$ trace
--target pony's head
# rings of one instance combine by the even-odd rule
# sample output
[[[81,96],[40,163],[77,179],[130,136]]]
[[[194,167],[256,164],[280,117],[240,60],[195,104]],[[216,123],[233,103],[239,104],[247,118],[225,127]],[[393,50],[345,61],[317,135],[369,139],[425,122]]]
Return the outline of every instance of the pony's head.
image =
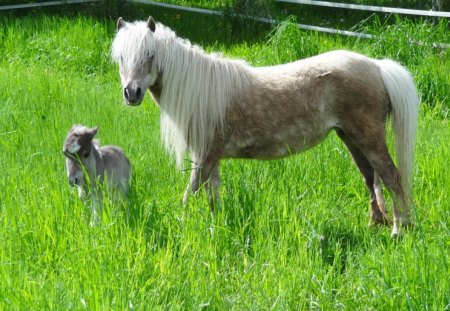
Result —
[[[91,128],[81,125],[74,125],[69,132],[63,146],[63,153],[66,157],[66,166],[69,185],[74,186],[84,186],[85,180],[84,171],[90,167],[92,146],[94,137],[98,131],[98,127]]]
[[[130,105],[138,105],[142,102],[146,89],[154,84],[157,78],[158,72],[154,61],[156,50],[154,35],[156,24],[151,16],[147,22],[138,22],[130,23],[126,22],[120,17],[117,22],[117,32],[112,45],[112,58],[119,65],[119,69],[123,91],[123,95],[126,101]]]

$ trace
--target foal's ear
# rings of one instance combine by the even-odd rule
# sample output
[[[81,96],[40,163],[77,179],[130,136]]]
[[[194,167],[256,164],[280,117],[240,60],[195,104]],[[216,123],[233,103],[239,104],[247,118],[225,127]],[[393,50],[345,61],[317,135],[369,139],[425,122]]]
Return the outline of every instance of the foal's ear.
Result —
[[[121,29],[121,28],[125,26],[125,21],[121,18],[123,17],[119,17],[116,24],[117,30],[117,31]]]
[[[98,130],[98,127],[94,127],[89,130],[89,134],[93,137],[97,134]]]
[[[149,16],[148,21],[147,19],[147,24],[148,28],[152,31],[150,32],[154,32],[156,27],[155,21],[154,20],[152,16]]]

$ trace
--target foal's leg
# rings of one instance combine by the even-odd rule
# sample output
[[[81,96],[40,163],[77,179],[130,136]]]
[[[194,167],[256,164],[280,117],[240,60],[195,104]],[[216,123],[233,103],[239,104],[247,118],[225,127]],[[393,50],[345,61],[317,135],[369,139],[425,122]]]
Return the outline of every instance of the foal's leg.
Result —
[[[374,224],[387,224],[391,222],[386,212],[384,205],[384,201],[381,190],[378,177],[373,168],[365,156],[341,130],[336,130],[337,134],[342,140],[352,155],[353,159],[364,178],[365,183],[370,193],[370,216],[369,225]]]
[[[92,221],[90,222],[90,226],[93,227],[96,225],[100,224],[101,217],[102,213],[103,203],[103,197],[102,192],[94,187],[91,191],[91,196],[92,200],[91,205],[92,203]]]

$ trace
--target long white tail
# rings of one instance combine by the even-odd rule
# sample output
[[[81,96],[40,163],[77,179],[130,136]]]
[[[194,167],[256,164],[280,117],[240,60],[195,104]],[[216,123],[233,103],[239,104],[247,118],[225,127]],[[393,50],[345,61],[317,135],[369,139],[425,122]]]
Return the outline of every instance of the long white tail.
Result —
[[[420,101],[414,81],[410,73],[401,65],[391,60],[378,60],[377,63],[386,89],[390,99],[392,109],[393,123],[396,139],[396,146],[398,165],[402,186],[405,192],[406,200],[412,200],[412,175],[418,122],[419,102]]]

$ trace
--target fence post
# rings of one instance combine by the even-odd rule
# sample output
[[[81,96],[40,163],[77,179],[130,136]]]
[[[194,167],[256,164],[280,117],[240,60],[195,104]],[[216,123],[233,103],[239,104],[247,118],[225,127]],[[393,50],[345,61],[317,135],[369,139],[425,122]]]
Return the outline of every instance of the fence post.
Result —
[[[442,0],[433,0],[432,3],[432,10],[435,11],[441,11],[442,9]]]
[[[432,0],[432,11],[441,11],[442,9],[442,0]],[[433,17],[434,23],[439,23],[440,18],[438,17]]]

